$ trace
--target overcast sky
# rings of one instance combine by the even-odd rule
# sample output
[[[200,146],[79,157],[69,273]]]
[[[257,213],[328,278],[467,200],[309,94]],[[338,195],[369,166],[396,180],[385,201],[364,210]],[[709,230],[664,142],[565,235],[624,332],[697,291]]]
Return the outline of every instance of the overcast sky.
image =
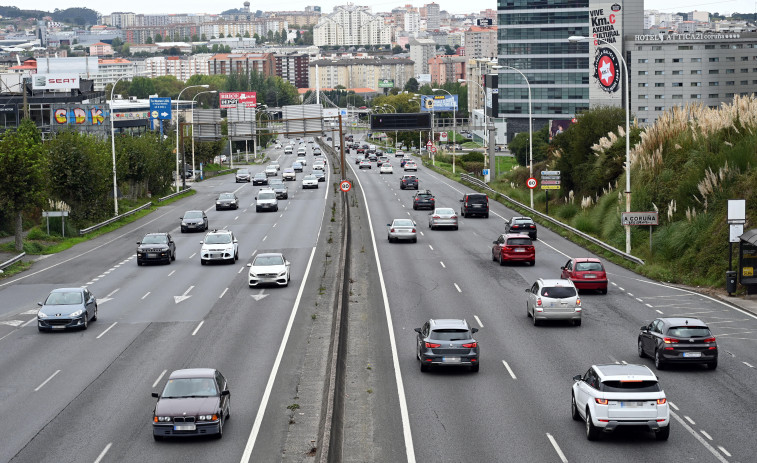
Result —
[[[244,0],[217,0],[211,3],[206,0],[189,0],[162,2],[151,0],[132,0],[125,2],[122,8],[117,9],[118,2],[104,2],[100,0],[0,0],[1,5],[52,11],[56,8],[63,9],[70,7],[87,7],[106,15],[114,11],[127,11],[137,13],[215,13],[234,8],[241,8]],[[757,7],[757,0],[723,0],[719,1],[677,0],[646,0],[645,9],[655,9],[666,12],[672,12],[697,10],[722,13],[729,12],[753,13]],[[324,12],[330,12],[335,5],[344,5],[347,1],[331,0],[324,1],[316,0],[278,0],[274,5],[251,1],[251,9],[278,10],[302,10],[309,5],[320,5]],[[489,8],[496,9],[496,1],[488,0],[470,0],[463,2],[442,0],[437,2],[444,9],[452,13],[476,12]],[[374,2],[353,1],[357,4],[371,5],[374,12],[389,11],[394,7],[410,3],[418,7],[432,0],[415,1],[401,0],[388,1],[378,0]]]

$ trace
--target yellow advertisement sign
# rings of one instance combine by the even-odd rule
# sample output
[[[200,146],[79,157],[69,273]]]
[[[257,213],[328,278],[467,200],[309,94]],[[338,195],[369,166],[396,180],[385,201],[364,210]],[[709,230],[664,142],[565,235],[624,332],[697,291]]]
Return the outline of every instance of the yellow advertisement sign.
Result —
[[[754,276],[754,274],[753,267],[743,267],[742,270],[742,276],[746,277],[750,277]]]
[[[546,190],[558,190],[560,189],[560,185],[546,185],[542,184],[541,187],[541,189]]]

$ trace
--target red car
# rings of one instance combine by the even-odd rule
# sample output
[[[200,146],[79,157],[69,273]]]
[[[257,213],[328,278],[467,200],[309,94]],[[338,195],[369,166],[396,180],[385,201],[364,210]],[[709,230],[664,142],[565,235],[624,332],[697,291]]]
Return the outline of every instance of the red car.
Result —
[[[566,263],[561,269],[561,278],[571,280],[577,289],[598,290],[603,294],[607,294],[608,281],[604,267],[600,260],[596,258],[573,258]]]
[[[493,242],[492,253],[492,261],[499,261],[500,265],[505,265],[506,262],[514,262],[523,261],[528,262],[533,266],[535,263],[535,249],[529,236],[521,234],[501,234],[497,240]]]

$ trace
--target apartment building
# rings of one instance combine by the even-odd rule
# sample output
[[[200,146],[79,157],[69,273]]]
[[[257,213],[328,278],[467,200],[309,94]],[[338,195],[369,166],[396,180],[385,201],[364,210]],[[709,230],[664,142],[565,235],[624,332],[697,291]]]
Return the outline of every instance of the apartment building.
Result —
[[[496,59],[497,53],[497,32],[495,27],[483,27],[473,26],[464,33],[465,56],[471,59],[477,59],[481,58]]]
[[[253,72],[261,73],[266,76],[270,76],[275,75],[275,59],[273,53],[233,53],[231,54],[216,54],[209,59],[208,66],[208,71],[210,75],[230,75],[235,73],[244,74],[249,74]]]
[[[437,45],[434,40],[426,38],[412,39],[409,40],[410,50],[410,58],[414,63],[414,72],[415,76],[429,73],[429,60],[437,54]]]
[[[309,77],[310,85],[322,88],[334,88],[339,85],[349,88],[369,88],[379,91],[378,84],[380,80],[393,80],[396,87],[403,87],[408,80],[414,76],[413,61],[406,58],[374,58],[370,57],[362,58],[347,57],[343,58],[331,58],[314,60],[309,62]],[[316,80],[316,65],[318,68]]]
[[[212,54],[197,54],[183,57],[173,56],[164,57],[162,56],[146,58],[141,65],[142,70],[147,77],[173,76],[180,80],[186,82],[192,75],[209,75],[209,64]]]
[[[466,79],[466,67],[467,59],[465,56],[453,55],[441,55],[430,58],[428,62],[429,71],[432,83],[447,83],[456,82],[460,79]]]
[[[334,8],[334,12],[326,16],[321,17],[313,32],[315,46],[348,46],[371,45],[391,45],[391,28],[385,24],[382,17],[371,14],[369,7],[349,4],[345,6],[338,6]]]
[[[275,54],[275,75],[291,83],[298,88],[309,88],[309,64],[310,58],[308,54],[300,53],[292,53],[288,54]]]

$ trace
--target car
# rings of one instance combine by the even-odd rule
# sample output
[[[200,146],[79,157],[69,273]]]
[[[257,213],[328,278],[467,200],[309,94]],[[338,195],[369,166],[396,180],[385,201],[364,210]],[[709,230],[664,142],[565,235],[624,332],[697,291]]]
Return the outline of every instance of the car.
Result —
[[[493,242],[492,253],[492,261],[498,261],[500,265],[505,265],[506,262],[511,262],[524,261],[534,265],[535,263],[535,249],[529,236],[518,234],[502,234]]]
[[[60,288],[52,290],[44,302],[37,302],[40,307],[37,313],[38,331],[53,331],[77,328],[85,330],[89,327],[89,321],[97,321],[97,302],[95,296],[85,287],[71,287],[69,288]]]
[[[561,278],[570,279],[579,290],[598,290],[603,294],[607,294],[608,286],[608,281],[606,272],[601,261],[596,258],[571,258],[565,265],[561,267]]]
[[[418,190],[415,195],[413,199],[413,209],[418,210],[423,208],[434,209],[436,205],[434,196],[430,190]]]
[[[532,240],[537,240],[537,229],[535,224],[532,218],[528,217],[513,217],[506,223],[505,232],[508,233],[515,233],[528,234]]]
[[[272,160],[269,162],[269,166],[275,166],[277,170],[278,171],[282,170],[281,169],[280,165],[278,161],[279,160]]]
[[[377,165],[380,167],[381,166],[385,163],[388,163],[389,161],[387,156],[379,156],[377,161]]]
[[[264,189],[261,189],[255,197],[255,204],[256,212],[267,211],[278,211],[278,198],[276,193],[273,189],[268,188]]]
[[[282,174],[282,180],[286,181],[289,180],[296,180],[296,173],[294,169],[292,168],[285,168]]]
[[[254,175],[252,183],[254,185],[267,185],[268,183],[267,177],[268,177],[265,172],[259,172]]]
[[[401,177],[400,182],[400,189],[402,190],[410,188],[418,190],[418,180],[416,176],[412,174],[406,174]]]
[[[282,147],[281,143],[278,143],[278,142],[274,144],[274,149],[281,149]]]
[[[293,154],[293,146],[291,145],[287,145],[284,149],[284,155]]]
[[[358,156],[358,157],[355,158],[355,164],[359,164],[358,165],[363,161],[363,158]]]
[[[309,174],[304,177],[302,181],[302,187],[303,189],[314,188],[318,189],[318,179],[315,175]]]
[[[657,376],[645,365],[626,364],[603,364],[591,366],[584,375],[577,375],[573,377],[571,400],[571,413],[573,420],[584,422],[587,440],[597,440],[603,432],[611,432],[620,427],[640,427],[649,429],[657,440],[668,440],[670,432],[670,411],[664,390],[661,388]]]
[[[377,148],[376,149],[376,145],[371,144],[370,146],[369,144],[368,151],[370,153],[375,153]]]
[[[378,161],[378,157],[375,153],[371,153],[369,152],[368,156],[367,154],[367,159],[371,162],[376,162]]]
[[[238,209],[239,205],[239,200],[235,193],[220,193],[216,201],[215,208],[217,211],[223,209]]]
[[[176,247],[174,241],[169,233],[148,233],[143,237],[141,241],[137,242],[137,265],[140,266],[148,262],[164,262],[169,264],[176,259]]]
[[[249,169],[243,168],[237,170],[235,176],[235,183],[244,182],[250,182],[252,177],[250,172]]]
[[[478,372],[480,367],[479,361],[480,349],[478,343],[472,335],[478,332],[478,328],[470,327],[465,319],[430,319],[421,327],[414,330],[417,334],[416,339],[416,356],[419,361],[421,372],[427,372],[431,366],[452,367],[468,366],[474,372]]]
[[[696,318],[674,318],[658,318],[646,325],[641,327],[638,337],[638,351],[639,357],[651,357],[654,361],[656,368],[660,370],[673,363],[701,363],[712,369],[716,369],[718,362],[718,349],[716,338],[704,322]]]
[[[379,170],[379,174],[389,173],[387,174],[393,174],[393,168],[391,164],[387,162],[385,162],[380,166]]]
[[[297,156],[300,157],[304,157],[307,155],[307,151],[305,147],[304,146],[300,146],[298,149]]]
[[[431,212],[429,214],[429,228],[432,230],[443,227],[450,227],[458,231],[458,217],[453,208],[436,208]]]
[[[580,326],[582,319],[582,310],[581,301],[577,290],[571,281],[566,279],[538,279],[531,287],[525,290],[527,294],[527,315],[532,318],[535,327],[545,320],[566,320],[572,322],[574,326]]]
[[[192,210],[185,212],[183,217],[181,219],[181,233],[192,231],[208,231],[208,219],[206,213],[201,210]]]
[[[320,182],[325,182],[325,175],[324,171],[317,169],[314,168],[311,172],[311,174],[315,176],[318,180]]]
[[[319,147],[318,146],[314,146],[312,151],[313,153],[313,155],[320,155],[321,153],[321,151]]]
[[[152,424],[154,441],[159,441],[165,438],[176,437],[213,435],[219,439],[223,437],[223,429],[226,422],[230,417],[230,392],[227,380],[218,370],[210,368],[192,368],[172,371],[161,393],[153,392],[151,396],[158,399],[154,407]]]
[[[364,154],[366,150],[365,145],[355,148],[357,149],[356,150],[357,154]]]
[[[388,239],[389,243],[401,240],[409,240],[414,243],[417,242],[417,236],[416,223],[409,219],[394,219],[392,223],[387,224],[388,230]]]
[[[397,150],[394,154],[395,158],[403,158],[405,155],[403,151],[401,150]]]
[[[296,172],[302,172],[303,170],[303,165],[301,162],[297,161],[292,164],[292,169]]]
[[[278,173],[278,168],[274,165],[268,165],[265,169],[265,175],[268,177],[276,176]]]
[[[372,169],[372,165],[370,161],[366,160],[362,160],[359,164],[359,169],[361,170],[365,168],[370,169]]]
[[[307,161],[306,157],[298,157],[296,162],[299,162],[302,166],[306,166],[308,165],[308,161]]]
[[[411,160],[409,160],[404,164],[403,169],[406,171],[417,171],[418,167],[415,161]]]
[[[486,218],[489,218],[489,206],[488,195],[481,193],[468,193],[459,201],[462,203],[460,215],[463,217],[471,217],[476,215],[480,215]]]
[[[200,253],[201,264],[204,265],[211,262],[219,261],[233,263],[238,259],[238,241],[231,230],[213,230],[207,233],[203,241],[201,241],[202,246]]]
[[[265,284],[269,284],[281,286],[288,286],[290,278],[290,262],[286,259],[282,253],[261,253],[256,256],[251,264],[247,264],[250,268],[248,276],[248,283],[249,287],[253,287]]]
[[[325,162],[322,160],[315,160],[313,164],[313,169],[325,170]]]
[[[411,159],[407,157],[403,157],[400,162],[400,165],[403,169],[407,162],[411,161]]]
[[[276,194],[276,199],[288,199],[288,188],[284,183],[282,179],[277,178],[269,180],[269,186]]]

